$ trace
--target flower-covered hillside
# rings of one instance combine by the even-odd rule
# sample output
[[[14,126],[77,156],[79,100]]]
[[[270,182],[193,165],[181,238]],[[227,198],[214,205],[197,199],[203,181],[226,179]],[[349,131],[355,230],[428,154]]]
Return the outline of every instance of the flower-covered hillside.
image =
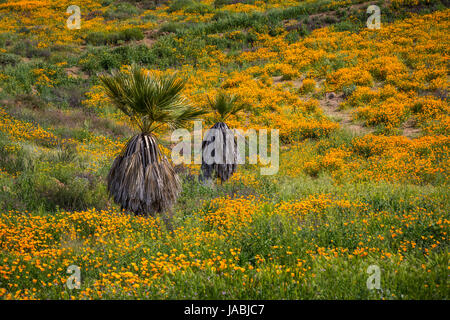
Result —
[[[446,1],[426,0],[361,1],[221,0],[124,1],[92,0],[80,3],[81,29],[67,29],[69,1],[0,1],[0,299],[422,299],[448,299],[449,195],[449,127],[448,72],[450,10]],[[169,224],[160,217],[138,217],[122,211],[107,195],[106,180],[111,163],[137,129],[108,99],[97,76],[112,70],[124,70],[134,62],[153,75],[174,74],[187,81],[183,94],[193,105],[205,111],[203,128],[211,126],[212,113],[207,104],[219,92],[236,96],[246,107],[226,120],[230,128],[280,130],[280,168],[274,176],[260,175],[264,163],[239,165],[237,172],[225,184],[204,185],[198,178],[200,164],[176,165],[183,187]],[[366,25],[368,5],[379,5],[381,12],[381,29],[369,30]],[[173,145],[167,125],[156,129],[163,153],[170,157]],[[381,271],[381,289],[367,289],[368,266],[377,264]],[[66,284],[70,264],[80,267],[82,280],[80,289],[69,289]]]

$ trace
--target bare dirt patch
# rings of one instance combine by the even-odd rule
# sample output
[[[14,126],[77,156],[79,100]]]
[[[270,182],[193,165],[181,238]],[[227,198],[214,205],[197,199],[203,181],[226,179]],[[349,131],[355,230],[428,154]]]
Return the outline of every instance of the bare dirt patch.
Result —
[[[81,78],[85,80],[89,78],[89,76],[83,72],[82,72],[80,67],[74,66],[72,67],[64,69],[66,70],[67,77],[80,78]]]
[[[144,39],[137,41],[136,40],[136,44],[143,44],[150,48],[150,47],[154,46],[153,45],[156,41],[158,30],[147,30],[145,31],[144,32]]]
[[[325,98],[319,100],[319,104],[323,112],[326,116],[339,123],[343,127],[348,129],[354,133],[360,135],[367,134],[373,132],[373,129],[369,128],[357,123],[353,122],[351,111],[345,110],[340,109],[340,105],[344,99],[342,93],[338,95],[332,92],[326,94]]]
[[[299,89],[301,86],[303,82],[301,79],[285,80],[284,81],[283,76],[274,76],[273,78],[272,76],[273,84],[282,86],[287,85],[292,87],[296,89]]]
[[[419,136],[421,132],[420,127],[419,129],[416,125],[416,120],[412,117],[405,121],[400,128],[401,132],[402,135],[407,137],[410,138],[415,138]]]

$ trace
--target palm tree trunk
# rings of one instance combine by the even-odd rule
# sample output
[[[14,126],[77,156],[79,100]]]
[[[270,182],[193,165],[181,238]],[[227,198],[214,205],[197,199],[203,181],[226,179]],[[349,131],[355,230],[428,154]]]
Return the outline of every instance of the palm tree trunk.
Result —
[[[114,161],[107,178],[107,185],[108,191],[116,203],[120,204],[123,209],[133,212],[137,215],[152,215],[166,211],[173,205],[181,189],[181,184],[179,179],[172,166],[167,159],[161,152],[155,138],[152,134],[145,134],[141,133],[131,138],[120,155]]]
[[[200,180],[204,181],[214,177],[218,177],[222,183],[228,180],[237,169],[237,162],[238,156],[237,143],[234,134],[224,122],[218,122],[207,131],[202,142],[202,160]],[[208,147],[215,143],[215,148],[211,154],[208,154]],[[215,157],[215,152],[219,151],[222,156]],[[220,145],[214,140],[221,137]],[[231,141],[232,145],[229,145]]]

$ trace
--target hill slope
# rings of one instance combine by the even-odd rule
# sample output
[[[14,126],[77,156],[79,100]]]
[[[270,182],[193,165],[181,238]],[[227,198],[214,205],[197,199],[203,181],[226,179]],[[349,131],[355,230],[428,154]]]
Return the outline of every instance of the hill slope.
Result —
[[[0,1],[0,298],[11,299],[151,298],[196,299],[448,299],[449,125],[448,83],[449,11],[447,1],[238,1],[182,0],[165,2],[141,1],[84,1],[81,10],[81,30],[69,30],[66,26],[68,1]],[[198,165],[177,166],[183,181],[183,191],[175,207],[171,230],[158,218],[134,217],[122,212],[107,196],[104,181],[111,163],[136,129],[109,102],[99,85],[97,74],[128,65],[137,62],[153,73],[176,73],[187,80],[186,97],[203,109],[218,90],[239,96],[249,107],[228,122],[231,127],[246,129],[280,129],[280,170],[273,176],[260,176],[261,163],[243,165],[228,183],[211,188],[197,182]],[[372,4],[380,5],[382,26],[379,30],[366,29],[367,7]],[[381,290],[367,290],[367,269],[371,264],[381,267]],[[67,269],[71,265],[80,266],[82,277],[81,290],[67,289]],[[170,132],[163,128],[158,133],[170,156]]]

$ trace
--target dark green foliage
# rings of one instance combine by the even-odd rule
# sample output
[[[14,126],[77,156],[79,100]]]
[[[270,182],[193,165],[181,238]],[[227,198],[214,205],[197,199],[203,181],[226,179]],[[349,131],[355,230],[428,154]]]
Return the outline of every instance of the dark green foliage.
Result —
[[[0,52],[0,66],[4,66],[9,65],[14,66],[20,61],[20,57],[18,55],[7,53]]]
[[[342,89],[344,98],[346,98],[352,95],[352,94],[356,89],[356,85],[354,84],[352,84],[348,86],[344,86]]]
[[[41,98],[40,96],[32,94],[19,94],[15,97],[14,102],[17,106],[34,109],[38,109],[40,110],[44,109],[46,104],[45,103]]]
[[[35,81],[35,76],[32,72],[32,65],[20,62],[14,66],[10,65],[6,65],[2,73],[8,75],[8,81],[2,83],[2,89],[7,93],[12,95],[16,94],[25,93],[31,94],[31,88]]]
[[[6,48],[13,45],[17,39],[18,37],[18,35],[14,33],[9,33],[5,32],[0,34],[0,47],[5,48]]]
[[[347,31],[355,33],[360,31],[364,26],[363,22],[362,21],[358,21],[356,22],[353,20],[345,20],[334,25],[334,30],[342,32],[343,31]]]
[[[159,34],[171,33],[175,33],[179,30],[183,28],[183,24],[175,22],[169,22],[162,24],[158,31]]]
[[[20,148],[13,152],[9,151],[6,147],[11,145],[8,135],[7,135],[0,131],[0,167],[7,172],[11,173],[15,173],[20,172],[28,168],[33,167],[33,159],[21,148]]]
[[[29,40],[24,40],[26,41],[18,41],[17,43],[12,50],[15,54],[28,58],[42,57],[47,58],[51,55],[51,53],[48,49],[40,48],[37,47],[37,43],[34,42]]]
[[[203,14],[208,13],[213,11],[212,7],[206,4],[204,4],[198,1],[192,0],[175,0],[170,3],[168,11],[170,13],[175,11],[182,10],[187,13],[192,13]]]
[[[82,101],[84,99],[84,95],[86,91],[86,86],[82,86],[75,84],[68,84],[64,86],[62,85],[57,87],[47,88],[41,93],[41,97],[43,101],[56,105],[59,109],[76,108],[83,108]]]
[[[188,13],[196,14],[200,14],[204,15],[204,14],[213,12],[214,9],[209,5],[198,2],[196,2],[190,6],[186,8],[185,7],[185,12]]]
[[[139,14],[140,10],[135,6],[130,3],[126,2],[118,2],[108,7],[108,8],[104,14],[105,19],[113,20],[116,19],[126,19],[130,18]]]
[[[301,38],[300,33],[296,30],[295,30],[288,33],[285,38],[288,43],[291,44],[296,42]]]
[[[0,205],[13,209],[21,208],[31,210],[43,208],[52,211],[61,208],[72,210],[84,209],[93,207],[104,208],[107,203],[107,199],[101,176],[84,173],[78,165],[77,155],[75,150],[69,146],[60,147],[56,154],[43,155],[37,156],[27,147],[18,146],[12,151],[4,147],[11,144],[6,134],[0,133],[0,168],[8,173],[17,175],[13,184],[9,185],[7,189],[0,190]],[[7,192],[10,196],[3,198]]]
[[[69,164],[62,166],[57,166],[49,172],[44,172],[36,170],[27,170],[21,173],[16,182],[14,190],[29,209],[38,209],[42,207],[47,210],[53,211],[59,208],[70,210],[81,210],[93,207],[100,208],[104,208],[107,204],[107,199],[102,179],[98,177],[87,174],[80,173],[79,169]]]
[[[102,45],[113,44],[117,44],[122,41],[141,40],[145,37],[143,33],[139,28],[131,28],[120,31],[114,32],[89,32],[84,39],[88,44],[96,45],[97,46]]]
[[[143,64],[150,67],[155,67],[164,69],[181,63],[171,48],[175,47],[176,43],[172,36],[163,36],[158,39],[158,41],[150,48],[143,44],[137,45],[126,45],[115,48],[94,48],[80,58],[82,61],[81,65],[83,70],[92,73],[104,70],[118,69],[123,65],[129,65],[133,63]]]

